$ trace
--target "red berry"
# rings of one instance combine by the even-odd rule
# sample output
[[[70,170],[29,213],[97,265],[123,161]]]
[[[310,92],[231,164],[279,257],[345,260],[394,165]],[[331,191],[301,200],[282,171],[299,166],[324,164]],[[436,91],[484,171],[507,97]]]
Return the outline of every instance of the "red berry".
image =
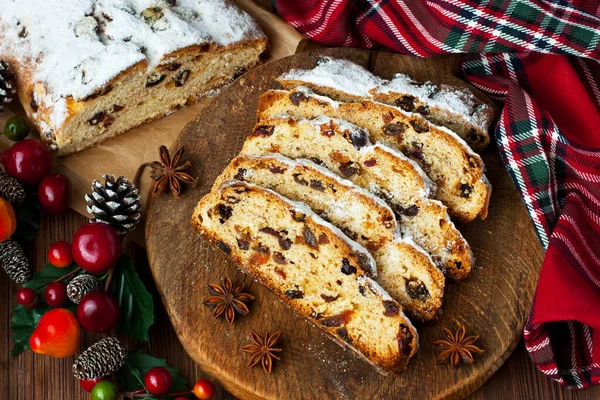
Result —
[[[161,367],[154,367],[149,370],[146,374],[144,378],[144,383],[145,387],[151,394],[158,395],[162,395],[167,394],[172,384],[172,376],[170,372],[165,368]]]
[[[29,288],[21,288],[17,293],[17,300],[20,304],[29,309],[35,308],[39,304],[38,298],[33,290]]]
[[[40,183],[38,187],[38,199],[44,211],[54,214],[58,214],[67,210],[69,206],[70,196],[70,181],[66,176],[58,174],[52,174],[45,177]]]
[[[209,399],[213,397],[215,393],[215,386],[212,382],[208,380],[203,379],[196,382],[193,388],[192,393],[199,399],[205,400]]]
[[[2,154],[2,162],[6,168],[6,171],[12,176],[23,183],[33,185],[38,183],[51,172],[52,164],[52,156],[49,150],[39,141],[30,139],[26,139],[16,143]]]
[[[67,285],[60,281],[56,282],[53,282],[47,285],[44,291],[44,299],[50,306],[55,307],[61,307],[67,304],[68,299],[67,294]]]
[[[107,292],[101,291],[94,291],[85,295],[80,302],[77,308],[77,317],[83,327],[89,331],[98,333],[105,332],[115,327],[119,319],[120,311],[119,305],[115,296]]]
[[[73,258],[72,253],[71,246],[68,242],[64,241],[56,242],[49,247],[47,255],[50,263],[54,266],[58,268],[65,268],[73,263]]]
[[[121,253],[121,243],[119,237],[113,228],[108,225],[101,223],[90,223],[81,227],[75,234],[72,245],[72,252],[75,262],[85,270],[93,274],[103,274],[112,268],[117,262]]]
[[[81,380],[79,381],[81,388],[87,392],[91,393],[94,387],[99,381],[106,380],[106,377],[102,377],[100,378],[96,378],[88,380]]]

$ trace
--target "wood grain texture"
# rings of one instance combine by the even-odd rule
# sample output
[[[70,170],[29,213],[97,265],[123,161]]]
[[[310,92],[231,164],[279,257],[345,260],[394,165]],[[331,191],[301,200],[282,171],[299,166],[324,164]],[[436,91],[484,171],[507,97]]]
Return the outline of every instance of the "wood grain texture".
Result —
[[[276,85],[272,79],[292,68],[312,68],[319,57],[325,55],[348,58],[388,78],[393,72],[406,71],[419,80],[459,82],[451,73],[456,71],[457,59],[452,57],[421,59],[391,54],[344,49],[330,49],[322,51],[304,53],[268,64],[251,71],[220,94],[184,131],[176,144],[185,146],[200,184],[179,200],[164,196],[149,198],[146,236],[150,265],[158,288],[179,338],[190,356],[234,394],[244,398],[419,398],[459,398],[471,393],[499,368],[518,343],[530,304],[542,259],[542,251],[519,197],[494,148],[490,147],[483,155],[493,189],[488,219],[459,227],[473,248],[477,261],[473,276],[462,284],[450,283],[447,287],[443,317],[438,323],[419,326],[421,348],[405,373],[395,378],[384,377],[328,339],[320,330],[310,325],[279,301],[275,296],[243,274],[224,256],[195,234],[189,223],[192,210],[199,198],[209,190],[213,181],[240,149],[254,122],[258,95]],[[232,328],[221,319],[215,320],[201,301],[207,294],[206,283],[218,282],[224,274],[244,283],[256,297],[250,315],[239,319]],[[473,365],[456,369],[435,364],[437,353],[431,343],[440,337],[442,326],[454,329],[458,323],[465,324],[470,334],[481,334],[480,344],[487,350]],[[258,369],[248,370],[239,348],[248,343],[251,328],[259,332],[283,330],[283,358],[270,376]]]

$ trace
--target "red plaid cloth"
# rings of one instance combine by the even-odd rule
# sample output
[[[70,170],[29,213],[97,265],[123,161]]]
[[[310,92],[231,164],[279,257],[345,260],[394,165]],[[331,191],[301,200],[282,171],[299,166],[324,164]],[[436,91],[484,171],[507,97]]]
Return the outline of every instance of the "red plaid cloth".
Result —
[[[504,105],[494,136],[505,165],[521,195],[546,254],[530,315],[525,328],[525,343],[532,359],[541,371],[565,386],[583,388],[600,382],[600,65],[600,3],[596,1],[577,1],[509,0],[489,2],[470,0],[304,0],[276,0],[275,4],[279,14],[300,31],[315,41],[331,45],[370,48],[386,46],[399,52],[423,56],[451,53],[471,53],[463,58],[463,73],[470,82]]]

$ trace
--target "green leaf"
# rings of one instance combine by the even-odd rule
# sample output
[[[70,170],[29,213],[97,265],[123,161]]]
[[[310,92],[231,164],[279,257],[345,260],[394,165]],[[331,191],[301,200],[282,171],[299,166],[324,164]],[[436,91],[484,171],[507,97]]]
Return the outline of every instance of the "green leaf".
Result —
[[[13,357],[30,348],[29,343],[29,339],[43,314],[51,307],[44,303],[34,309],[30,310],[19,304],[13,308],[13,315],[11,320],[12,340],[14,343],[10,356]]]
[[[154,322],[154,307],[152,295],[146,289],[135,270],[134,265],[130,257],[126,256],[122,256],[115,268],[111,287],[120,304],[121,312],[119,327],[133,339],[147,341],[149,337],[148,329]]]
[[[65,268],[56,268],[50,264],[46,264],[42,270],[34,273],[34,278],[30,281],[23,284],[23,286],[28,288],[37,289],[54,281],[71,272],[78,267],[74,264]]]
[[[128,353],[127,362],[117,373],[117,379],[121,387],[126,391],[135,391],[144,388],[140,381],[151,368],[158,367],[165,367],[171,374],[173,378],[172,386],[169,392],[177,392],[190,390],[187,386],[187,380],[178,375],[178,370],[174,368],[168,367],[165,360],[153,357],[135,350]],[[153,398],[148,396],[146,399]]]
[[[17,221],[17,227],[15,232],[12,237],[16,241],[24,247],[27,247],[35,238],[40,226],[40,205],[37,199],[36,193],[28,192],[27,193],[24,203],[20,206],[14,208]]]

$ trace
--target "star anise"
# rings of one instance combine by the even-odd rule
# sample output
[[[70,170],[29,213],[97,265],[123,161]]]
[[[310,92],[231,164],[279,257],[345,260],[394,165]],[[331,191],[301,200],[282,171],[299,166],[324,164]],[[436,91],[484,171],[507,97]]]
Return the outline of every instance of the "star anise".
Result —
[[[187,169],[192,165],[190,161],[186,161],[180,164],[181,158],[185,151],[182,146],[176,151],[172,159],[166,146],[160,146],[159,151],[160,161],[155,161],[151,163],[152,172],[150,176],[154,179],[153,194],[161,194],[170,190],[174,197],[179,198],[181,194],[182,184],[189,186],[195,185],[196,181],[193,177],[183,171]]]
[[[265,371],[270,374],[272,369],[273,359],[280,360],[280,358],[274,354],[282,351],[282,349],[274,347],[277,343],[281,334],[281,330],[272,335],[266,332],[264,339],[252,330],[251,335],[253,343],[242,347],[243,352],[251,355],[247,363],[248,368],[252,368],[260,363]]]
[[[474,360],[474,355],[480,355],[485,351],[473,344],[479,339],[479,335],[473,336],[466,336],[466,329],[461,324],[454,335],[448,328],[443,328],[442,327],[445,339],[438,340],[433,343],[441,350],[437,360],[440,363],[444,363],[450,361],[454,367],[458,366],[461,360],[466,364],[471,364]]]
[[[208,285],[211,296],[205,298],[203,302],[204,305],[215,308],[213,313],[214,317],[218,317],[224,314],[227,321],[230,325],[233,324],[236,313],[243,315],[249,314],[249,310],[245,303],[251,302],[254,298],[252,295],[243,292],[244,288],[244,284],[233,285],[229,277],[225,277],[223,280],[223,285],[211,284]]]

